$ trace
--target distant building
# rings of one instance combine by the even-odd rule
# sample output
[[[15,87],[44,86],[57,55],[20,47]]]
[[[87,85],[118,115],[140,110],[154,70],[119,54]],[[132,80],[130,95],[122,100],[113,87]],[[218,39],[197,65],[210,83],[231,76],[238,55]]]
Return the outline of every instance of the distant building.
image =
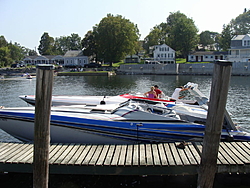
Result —
[[[60,55],[52,55],[34,56],[29,56],[24,58],[23,60],[25,64],[35,65],[40,64],[54,64],[61,65],[67,67],[83,67],[84,65],[89,63],[88,57],[87,56],[83,56],[82,51],[79,51],[75,50],[73,51],[67,51],[64,56]]]
[[[212,62],[218,60],[223,60],[227,59],[228,55],[228,52],[220,51],[197,51],[190,53],[188,56],[188,62]]]
[[[88,57],[83,55],[82,51],[81,50],[77,51],[79,50],[74,50],[70,51],[67,51],[64,56],[64,66],[67,67],[82,67],[85,65],[83,64],[88,64],[89,62]]]
[[[158,45],[152,46],[154,47],[150,49],[152,49],[154,61],[157,61],[163,64],[174,64],[175,62],[175,50],[172,49],[172,48],[165,44],[161,44],[163,45]]]
[[[250,35],[248,34],[244,35],[237,35],[231,39],[231,44],[230,46],[228,60],[234,62],[250,62]]]
[[[125,58],[124,63],[140,63],[140,57],[137,55],[127,55]]]
[[[46,55],[42,56],[28,56],[23,59],[25,65],[26,64],[32,65],[43,64],[58,64],[63,65],[64,63],[64,57],[60,55],[52,56],[54,55]]]

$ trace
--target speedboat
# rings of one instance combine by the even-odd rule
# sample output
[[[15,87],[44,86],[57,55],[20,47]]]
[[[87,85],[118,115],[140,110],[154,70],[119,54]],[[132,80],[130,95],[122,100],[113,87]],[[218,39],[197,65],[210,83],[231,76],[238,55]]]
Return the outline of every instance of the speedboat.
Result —
[[[52,98],[52,106],[69,105],[83,105],[87,104],[92,105],[96,105],[103,104],[101,105],[110,104],[118,104],[127,101],[128,99],[132,99],[140,101],[145,101],[150,102],[148,101],[158,102],[169,103],[176,104],[174,103],[189,104],[197,104],[201,105],[206,104],[208,100],[198,89],[198,84],[194,84],[194,83],[189,82],[183,87],[188,87],[190,88],[189,92],[194,96],[195,100],[180,100],[176,102],[171,101],[169,97],[168,96],[164,96],[161,98],[148,98],[144,96],[140,92],[134,93],[135,92],[123,94],[115,96],[81,96],[53,95]],[[20,95],[19,98],[32,105],[35,105],[35,95]]]
[[[183,141],[202,141],[204,134],[205,125],[182,120],[172,109],[165,108],[162,114],[152,113],[147,111],[139,103],[131,102],[126,102],[113,110],[104,108],[100,105],[93,108],[84,105],[82,106],[60,106],[51,108],[50,133],[51,139],[51,143],[76,143],[99,144],[118,144],[141,143],[157,143]],[[6,108],[0,109],[0,128],[16,138],[25,141],[34,141],[34,135],[35,107]],[[237,141],[250,141],[250,136],[248,133],[238,130],[230,130],[226,128],[222,128],[221,140],[224,141],[230,139]]]

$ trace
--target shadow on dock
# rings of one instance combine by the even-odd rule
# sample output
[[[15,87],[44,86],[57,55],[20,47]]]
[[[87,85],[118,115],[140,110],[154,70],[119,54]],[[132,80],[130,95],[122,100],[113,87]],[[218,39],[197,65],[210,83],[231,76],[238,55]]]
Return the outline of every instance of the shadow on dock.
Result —
[[[154,187],[161,188],[165,187],[172,188],[190,188],[197,187],[197,175],[173,176],[110,176],[102,175],[104,176],[96,175],[50,175],[49,180],[49,188],[89,188],[98,187],[102,188],[110,187],[108,188],[127,187],[141,188],[150,187]],[[246,188],[250,187],[250,174],[217,174],[215,180],[214,184],[214,188],[224,188],[233,187],[242,188]],[[8,188],[18,187],[19,188],[32,188],[33,184],[33,175],[29,173],[7,173],[5,174],[1,174],[0,177],[1,187]]]

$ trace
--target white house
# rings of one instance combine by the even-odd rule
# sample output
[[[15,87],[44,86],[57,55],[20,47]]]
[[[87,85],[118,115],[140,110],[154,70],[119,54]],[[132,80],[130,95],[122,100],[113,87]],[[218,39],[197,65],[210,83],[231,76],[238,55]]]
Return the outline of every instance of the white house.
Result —
[[[163,45],[155,45],[154,48],[153,54],[154,60],[164,64],[174,64],[175,62],[175,50],[172,49],[172,48],[165,44],[161,44]]]
[[[248,34],[244,35],[237,35],[231,39],[231,46],[229,50],[229,53],[228,60],[234,62],[250,62],[250,35]]]
[[[218,60],[223,60],[227,59],[228,55],[228,52],[218,51],[197,51],[190,53],[188,56],[188,62],[212,62]]]
[[[24,58],[23,60],[25,64],[37,65],[38,64],[53,64],[57,63],[59,64],[63,64],[64,60],[63,56],[59,55],[56,56],[52,55],[46,55],[42,56],[29,56]]]
[[[83,56],[82,51],[78,50],[73,50],[71,51],[67,51],[64,56],[64,66],[67,67],[73,67],[77,66],[82,67],[85,65],[83,64],[87,64],[89,63],[88,58],[87,56]]]

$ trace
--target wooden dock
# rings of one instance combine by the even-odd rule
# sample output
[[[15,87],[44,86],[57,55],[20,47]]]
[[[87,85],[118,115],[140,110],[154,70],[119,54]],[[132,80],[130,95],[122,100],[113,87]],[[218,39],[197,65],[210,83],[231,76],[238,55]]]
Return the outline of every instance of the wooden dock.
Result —
[[[95,145],[73,144],[52,144],[50,147],[49,161],[50,167],[50,174],[80,174],[103,175],[194,175],[198,173],[198,168],[200,163],[202,147],[202,143],[196,143],[190,143],[183,149],[176,148],[179,143],[142,144],[128,145]],[[217,173],[250,173],[250,142],[221,142],[220,144],[217,162]],[[11,172],[32,173],[33,167],[33,144],[21,143],[0,143],[0,172]]]

